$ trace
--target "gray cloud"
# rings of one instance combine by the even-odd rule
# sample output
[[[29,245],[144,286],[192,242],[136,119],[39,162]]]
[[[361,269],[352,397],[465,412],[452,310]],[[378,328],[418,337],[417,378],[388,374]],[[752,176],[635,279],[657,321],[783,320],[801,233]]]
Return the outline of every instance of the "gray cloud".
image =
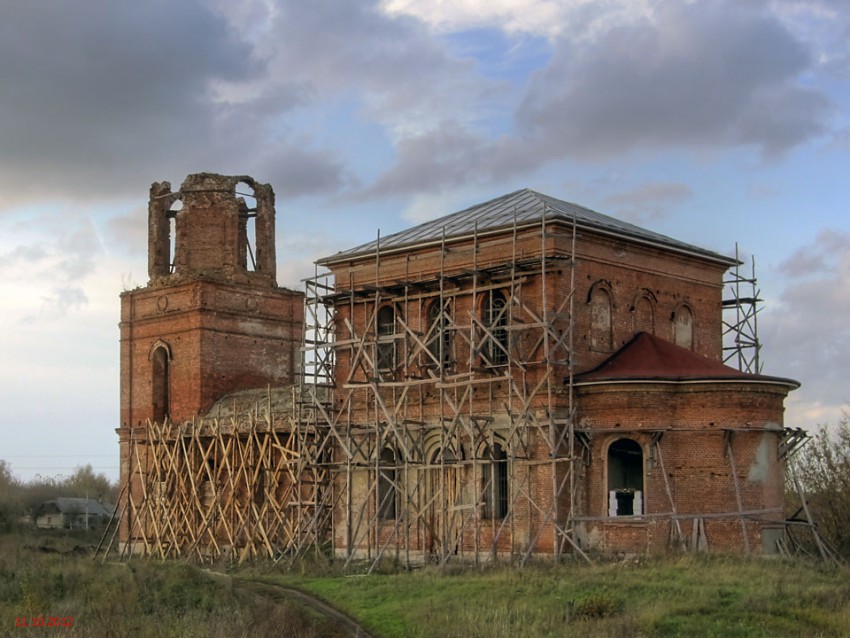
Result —
[[[517,115],[523,133],[538,142],[538,148],[551,157],[598,158],[639,148],[757,146],[765,156],[774,156],[824,131],[829,102],[824,95],[796,84],[800,76],[812,63],[806,50],[772,14],[735,3],[661,3],[654,20],[615,28],[592,43],[578,50],[568,41],[560,42],[549,67],[537,75]]]
[[[256,156],[258,144],[269,152],[292,143],[286,136],[269,134],[269,120],[305,103],[311,98],[308,86],[267,77],[267,65],[224,19],[195,0],[118,3],[102,0],[83,3],[35,1],[7,5],[0,27],[0,85],[5,86],[0,121],[0,185],[11,192],[6,204],[72,196],[84,201],[144,191],[147,184],[166,175],[180,175],[234,165],[239,173]],[[323,153],[301,147],[301,156],[312,161],[312,168],[331,181],[340,168]],[[249,99],[231,100],[219,90],[225,85],[236,87],[264,80],[263,88]]]
[[[110,247],[117,247],[123,254],[147,255],[148,227],[147,211],[140,207],[128,213],[110,218],[105,222],[105,237]]]

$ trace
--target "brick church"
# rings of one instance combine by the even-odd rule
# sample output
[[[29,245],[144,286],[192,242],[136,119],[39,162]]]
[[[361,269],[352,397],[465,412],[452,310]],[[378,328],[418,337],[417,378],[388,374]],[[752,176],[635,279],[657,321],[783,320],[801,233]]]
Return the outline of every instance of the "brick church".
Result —
[[[784,464],[800,433],[783,426],[784,399],[799,383],[724,365],[723,278],[738,261],[531,190],[521,190],[321,259],[302,293],[277,286],[275,272],[275,214],[273,189],[246,176],[189,175],[177,192],[166,182],[152,185],[149,208],[149,283],[121,297],[121,552],[211,560],[292,559],[312,550],[330,553],[348,562],[482,560],[525,561],[533,557],[684,550],[773,553],[784,537]]]

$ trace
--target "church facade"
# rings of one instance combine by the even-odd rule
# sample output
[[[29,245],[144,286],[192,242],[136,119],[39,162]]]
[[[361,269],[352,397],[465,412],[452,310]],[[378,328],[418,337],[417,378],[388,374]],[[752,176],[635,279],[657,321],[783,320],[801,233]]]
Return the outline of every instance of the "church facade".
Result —
[[[191,175],[176,194],[162,183],[151,188],[149,285],[122,295],[122,472],[124,513],[120,537],[126,551],[206,557],[291,557],[320,547],[348,561],[499,560],[600,552],[631,553],[685,548],[753,553],[774,552],[783,534],[784,459],[795,434],[783,425],[784,398],[799,385],[793,380],[750,373],[723,365],[723,281],[737,261],[534,191],[521,190],[317,261],[325,274],[308,281],[306,294],[277,287],[274,275],[274,200],[271,188],[248,177]]]

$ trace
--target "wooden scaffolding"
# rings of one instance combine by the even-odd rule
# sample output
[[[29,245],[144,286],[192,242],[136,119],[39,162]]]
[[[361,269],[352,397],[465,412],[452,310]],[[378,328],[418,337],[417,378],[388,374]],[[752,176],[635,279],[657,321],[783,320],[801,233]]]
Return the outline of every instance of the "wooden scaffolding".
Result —
[[[467,244],[447,246],[444,236],[439,248],[439,271],[427,279],[413,275],[386,281],[379,236],[374,255],[374,286],[339,285],[328,272],[306,279],[305,325],[299,386],[272,390],[250,410],[183,423],[147,423],[131,430],[124,459],[123,511],[107,549],[160,557],[184,557],[203,561],[292,560],[312,549],[335,554],[348,562],[366,560],[370,570],[386,557],[401,562],[509,559],[522,562],[543,552],[557,558],[576,545],[572,524],[578,486],[576,460],[581,445],[574,428],[573,343],[575,224],[554,226],[546,214],[535,224],[514,222],[504,236],[508,257],[480,263],[481,241],[476,228]],[[400,310],[390,325],[379,324],[380,309],[389,306]],[[464,269],[446,267],[450,249],[454,260],[469,261]],[[488,309],[484,315],[475,309],[482,298]]]

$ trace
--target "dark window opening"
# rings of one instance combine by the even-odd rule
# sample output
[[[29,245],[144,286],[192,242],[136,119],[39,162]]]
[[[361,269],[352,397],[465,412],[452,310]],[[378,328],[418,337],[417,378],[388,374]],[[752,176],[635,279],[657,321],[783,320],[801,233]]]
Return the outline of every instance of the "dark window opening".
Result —
[[[638,443],[630,439],[620,439],[611,444],[608,450],[607,463],[609,500],[608,504],[609,516],[626,516],[639,515],[643,513],[643,472],[643,451]]]
[[[494,443],[492,449],[488,449],[490,462],[483,466],[484,500],[484,519],[503,520],[509,513],[509,473],[507,453],[500,443]]]
[[[170,414],[170,367],[169,354],[167,348],[160,346],[154,350],[152,358],[152,419],[157,422],[163,422]]]
[[[507,329],[508,318],[507,313],[507,303],[504,295],[498,291],[492,291],[486,296],[483,315],[484,323],[490,334],[485,337],[486,341],[482,351],[489,363],[495,366],[504,365],[508,362],[509,340],[509,333]]]
[[[452,360],[451,351],[452,342],[451,333],[448,328],[447,316],[449,312],[448,304],[441,309],[439,301],[435,301],[428,309],[428,329],[429,338],[426,345],[433,358],[428,362],[432,364],[435,360],[440,362],[441,367],[445,368],[449,366]]]
[[[379,372],[389,372],[395,369],[397,362],[396,342],[395,338],[396,322],[395,309],[391,306],[383,306],[378,312],[377,323],[376,365]]]
[[[378,515],[380,520],[392,520],[396,518],[397,506],[396,471],[396,463],[395,454],[393,450],[389,448],[384,448],[380,455],[378,483]]]

